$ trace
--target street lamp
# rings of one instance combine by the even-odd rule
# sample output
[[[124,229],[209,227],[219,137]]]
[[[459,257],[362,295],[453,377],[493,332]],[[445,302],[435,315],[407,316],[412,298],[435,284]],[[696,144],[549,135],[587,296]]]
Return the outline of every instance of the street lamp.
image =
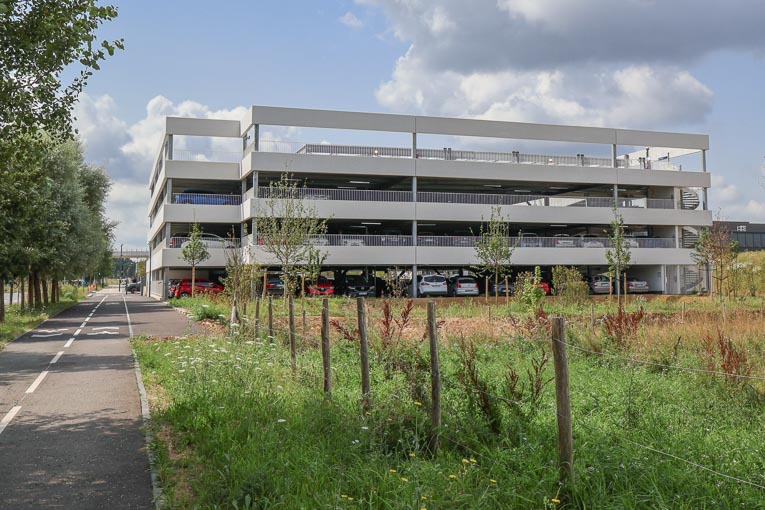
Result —
[[[121,291],[122,276],[124,272],[124,265],[122,257],[123,251],[123,243],[121,243],[120,248],[120,276],[118,284],[118,292]]]

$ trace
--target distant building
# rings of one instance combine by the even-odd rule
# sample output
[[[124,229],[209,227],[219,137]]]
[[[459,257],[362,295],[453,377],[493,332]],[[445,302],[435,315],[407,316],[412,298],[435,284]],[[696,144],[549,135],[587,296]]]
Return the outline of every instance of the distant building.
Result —
[[[715,224],[722,224],[728,226],[731,237],[731,239],[738,242],[740,251],[752,251],[765,250],[765,224],[745,222],[743,221],[716,221]]]

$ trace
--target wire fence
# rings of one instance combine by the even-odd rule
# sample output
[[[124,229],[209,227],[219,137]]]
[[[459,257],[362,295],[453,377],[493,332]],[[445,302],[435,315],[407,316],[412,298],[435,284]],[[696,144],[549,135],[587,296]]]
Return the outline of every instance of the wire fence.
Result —
[[[326,330],[318,334],[306,332],[305,322],[298,327],[298,321],[308,321],[315,322],[320,316],[303,314],[292,321],[281,314],[278,318],[272,313],[270,319],[261,316],[268,313],[267,308],[261,304],[259,317],[247,316],[243,319],[253,327],[257,324],[259,335],[264,341],[288,340],[291,336],[305,346],[317,345],[319,337],[330,335]],[[684,372],[727,377],[753,381],[765,381],[765,376],[736,373],[663,363],[627,356],[588,349],[565,340],[565,334],[557,337],[554,332],[550,337],[533,339],[534,343],[543,345],[560,346],[564,349],[569,349],[587,356],[597,356],[642,366],[656,367],[666,371]],[[572,421],[574,426],[614,439],[624,445],[630,445],[667,458],[705,472],[715,477],[728,480],[760,490],[765,490],[765,484],[730,474],[685,457],[633,439],[620,432],[607,431],[589,422],[583,417],[578,417]],[[437,431],[438,438],[451,444],[461,450],[481,456],[481,452],[450,435],[445,428],[439,427]],[[476,387],[471,387],[469,391],[473,391],[512,406],[523,404],[502,395]],[[440,394],[441,381],[443,378],[446,390],[455,393],[467,390],[462,383],[458,383],[451,379],[446,379],[439,373],[438,385]],[[386,388],[387,396],[398,398],[402,401],[412,399],[405,388],[394,394],[390,395],[390,388]],[[352,321],[345,335],[349,341],[348,335],[358,337],[360,328],[354,330]],[[318,379],[319,362],[310,361],[311,373]],[[385,316],[375,315],[366,315],[369,322],[383,320]],[[430,316],[426,319],[433,330],[438,330],[434,323],[435,317]],[[339,317],[346,320],[358,319],[358,314],[350,314]],[[557,421],[563,418],[553,405],[551,409]],[[513,467],[504,462],[502,467],[517,472]],[[363,300],[359,300],[359,306],[367,306]],[[287,327],[290,322],[296,325],[294,329]],[[500,460],[496,458],[492,461],[496,464]],[[335,335],[344,335],[340,330]],[[556,380],[560,376],[556,369]],[[323,319],[329,321],[329,315]],[[619,425],[612,427],[618,430]],[[326,371],[326,365],[321,368]]]

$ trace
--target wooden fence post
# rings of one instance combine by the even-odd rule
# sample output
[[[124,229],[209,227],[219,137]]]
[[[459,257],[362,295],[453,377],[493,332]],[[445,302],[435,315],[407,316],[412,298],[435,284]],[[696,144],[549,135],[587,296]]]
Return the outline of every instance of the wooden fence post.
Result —
[[[289,295],[288,300],[289,329],[290,356],[291,360],[291,369],[294,376],[296,373],[296,349],[295,326],[294,307],[294,303],[293,296]]]
[[[595,329],[595,314],[594,310],[595,306],[591,301],[590,320],[590,325],[591,329]]]
[[[485,302],[488,303],[489,301],[489,277],[487,276],[485,276]]]
[[[686,306],[685,302],[682,302],[681,321],[684,322],[685,322],[685,314]]]
[[[432,402],[431,415],[431,434],[429,440],[428,449],[431,454],[435,455],[438,449],[441,424],[441,383],[440,368],[438,348],[435,302],[429,301],[427,307],[427,313],[429,344],[431,365],[431,398]]]
[[[563,318],[556,317],[552,319],[552,346],[554,361],[556,396],[558,440],[558,449],[561,481],[573,481],[573,442],[570,403],[568,363],[565,339],[565,323]]]
[[[264,270],[263,275],[263,283],[262,298],[265,298],[267,294],[267,270]]]
[[[362,396],[362,410],[365,416],[369,410],[370,406],[370,383],[369,362],[368,349],[367,326],[367,312],[364,298],[358,296],[357,301],[357,319],[360,338],[360,352],[361,374]]]
[[[272,344],[274,342],[274,338],[273,315],[273,309],[272,296],[268,295],[268,332],[269,340]]]
[[[302,336],[305,338],[307,335],[307,319],[306,312],[305,308],[303,308],[302,313]]]
[[[505,293],[505,300],[507,306],[509,303],[509,284],[508,277],[506,276],[504,277]]]
[[[330,343],[330,332],[329,328],[330,324],[329,309],[329,300],[325,297],[322,301],[322,322],[321,335],[323,374],[323,387],[326,400],[331,398],[332,389],[331,376]]]
[[[254,333],[255,341],[259,340],[260,318],[260,297],[256,297],[255,302],[255,312]]]

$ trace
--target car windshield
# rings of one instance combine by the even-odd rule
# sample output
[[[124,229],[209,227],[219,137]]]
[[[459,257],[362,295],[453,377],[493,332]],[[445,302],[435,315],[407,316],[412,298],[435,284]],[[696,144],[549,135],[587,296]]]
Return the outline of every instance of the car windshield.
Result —
[[[457,283],[475,283],[475,280],[472,278],[467,277],[457,278]]]
[[[446,281],[445,277],[441,276],[426,276],[423,280],[429,283],[443,283]]]

